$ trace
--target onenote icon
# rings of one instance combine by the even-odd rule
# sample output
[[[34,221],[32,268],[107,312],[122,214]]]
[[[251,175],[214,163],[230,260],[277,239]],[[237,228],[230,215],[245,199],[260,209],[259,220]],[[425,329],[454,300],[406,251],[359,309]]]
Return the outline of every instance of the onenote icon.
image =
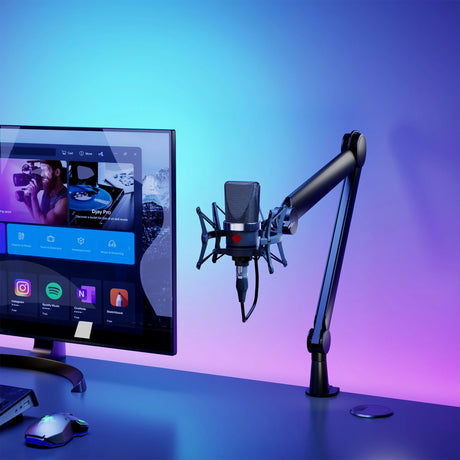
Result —
[[[77,298],[81,300],[82,303],[88,303],[95,304],[96,302],[96,287],[94,286],[90,286],[82,285],[81,288],[77,288]]]
[[[110,302],[112,306],[119,307],[127,307],[128,305],[128,291],[124,289],[114,288],[110,290]]]
[[[53,300],[57,300],[61,297],[63,293],[62,288],[58,283],[54,282],[51,282],[46,286],[45,291],[48,297]]]
[[[31,295],[31,282],[30,280],[22,279],[16,279],[15,282],[15,295],[21,297],[30,297]]]

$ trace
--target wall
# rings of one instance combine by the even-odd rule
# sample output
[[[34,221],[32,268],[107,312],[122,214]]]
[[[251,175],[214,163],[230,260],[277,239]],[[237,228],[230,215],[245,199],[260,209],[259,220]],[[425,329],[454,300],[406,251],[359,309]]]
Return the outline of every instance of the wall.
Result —
[[[258,180],[261,184],[261,205],[265,214],[340,151],[342,134],[356,128],[366,135],[368,147],[331,327],[333,345],[328,356],[331,383],[349,391],[459,406],[459,289],[458,170],[460,11],[459,2],[435,1],[229,1],[225,2],[45,1],[0,2],[0,122],[6,124],[156,128],[177,129],[178,237],[178,356],[169,357],[68,345],[71,354],[307,386],[310,364],[304,341],[313,320],[339,193],[335,191],[302,218],[296,236],[284,238],[288,268],[278,266],[272,276],[262,266],[260,302],[250,321],[242,325],[234,287],[234,268],[230,259],[195,270],[200,247],[200,229],[195,210],[197,205],[209,213],[212,200],[223,205],[223,183],[227,180]],[[30,348],[30,341],[2,336],[0,345]]]

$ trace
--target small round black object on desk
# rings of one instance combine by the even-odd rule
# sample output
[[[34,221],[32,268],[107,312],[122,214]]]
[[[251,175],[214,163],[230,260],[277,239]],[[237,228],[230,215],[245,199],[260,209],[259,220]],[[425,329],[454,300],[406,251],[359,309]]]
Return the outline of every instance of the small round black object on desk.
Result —
[[[385,406],[375,405],[359,405],[354,407],[350,411],[350,413],[358,417],[365,418],[379,418],[388,417],[393,415],[393,411]]]

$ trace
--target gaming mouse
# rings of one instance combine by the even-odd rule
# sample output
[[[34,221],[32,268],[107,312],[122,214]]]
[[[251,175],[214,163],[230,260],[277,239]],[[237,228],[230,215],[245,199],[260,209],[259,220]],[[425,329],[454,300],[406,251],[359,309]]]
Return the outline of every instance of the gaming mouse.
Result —
[[[34,423],[25,431],[25,440],[26,444],[30,445],[50,447],[56,447],[64,445],[76,436],[82,436],[88,433],[88,423],[68,413],[56,413],[58,414],[46,415]]]

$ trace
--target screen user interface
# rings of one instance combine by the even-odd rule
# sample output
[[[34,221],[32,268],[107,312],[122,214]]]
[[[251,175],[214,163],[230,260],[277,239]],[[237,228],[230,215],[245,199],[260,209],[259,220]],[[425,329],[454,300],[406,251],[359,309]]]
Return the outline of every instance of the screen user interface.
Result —
[[[35,336],[171,354],[175,353],[175,227],[174,223],[175,145],[174,130],[71,129],[2,126],[0,133],[0,332],[36,337]]]

